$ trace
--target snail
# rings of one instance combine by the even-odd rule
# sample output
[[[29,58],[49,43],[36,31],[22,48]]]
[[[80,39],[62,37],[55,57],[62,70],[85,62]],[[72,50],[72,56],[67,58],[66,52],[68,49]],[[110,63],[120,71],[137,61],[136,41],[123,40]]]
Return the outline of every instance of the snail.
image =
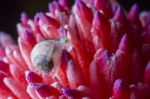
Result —
[[[61,64],[62,49],[64,48],[67,41],[67,39],[65,38],[60,38],[58,39],[51,39],[42,41],[35,45],[31,52],[31,61],[33,65],[37,69],[40,71],[46,72],[50,72],[52,69],[53,68],[56,70],[54,71],[58,71],[57,67],[58,68],[59,68]]]
[[[71,44],[68,38],[67,37],[64,24],[64,14],[65,14],[63,11],[62,16],[62,21],[61,19],[62,27],[60,29],[60,38],[51,38],[47,40],[42,41],[35,45],[31,52],[31,61],[33,65],[37,69],[40,71],[47,72],[47,73],[51,71],[54,67],[54,70],[56,75],[59,69],[61,64],[62,51],[65,47],[67,50],[67,47]]]

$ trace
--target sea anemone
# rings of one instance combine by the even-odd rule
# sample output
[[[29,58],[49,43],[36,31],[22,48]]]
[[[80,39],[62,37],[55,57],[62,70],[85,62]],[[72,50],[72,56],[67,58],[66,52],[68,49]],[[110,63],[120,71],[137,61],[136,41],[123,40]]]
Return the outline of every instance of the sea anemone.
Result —
[[[17,24],[18,38],[18,44],[7,34],[3,32],[0,32],[0,99],[150,99],[150,12],[147,11],[139,12],[139,8],[137,4],[134,4],[128,12],[124,10],[116,0],[76,0],[72,8],[69,4],[69,0],[59,0],[49,3],[49,12],[44,13],[42,12],[37,13],[32,20],[26,13],[21,13],[21,22]]]

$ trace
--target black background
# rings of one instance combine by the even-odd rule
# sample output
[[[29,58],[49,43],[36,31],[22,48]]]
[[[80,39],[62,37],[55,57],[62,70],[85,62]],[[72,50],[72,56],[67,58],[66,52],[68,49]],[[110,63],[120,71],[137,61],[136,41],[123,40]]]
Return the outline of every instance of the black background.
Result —
[[[48,3],[51,1],[49,0],[1,0],[0,3],[0,31],[4,31],[9,33],[15,38],[17,37],[16,28],[16,23],[18,23],[20,18],[20,13],[24,11],[28,13],[31,17],[37,12],[42,11],[48,11]],[[140,7],[141,10],[150,10],[150,4],[149,2],[150,0],[118,0],[123,7],[128,10],[131,6],[132,5],[135,3],[137,3]]]

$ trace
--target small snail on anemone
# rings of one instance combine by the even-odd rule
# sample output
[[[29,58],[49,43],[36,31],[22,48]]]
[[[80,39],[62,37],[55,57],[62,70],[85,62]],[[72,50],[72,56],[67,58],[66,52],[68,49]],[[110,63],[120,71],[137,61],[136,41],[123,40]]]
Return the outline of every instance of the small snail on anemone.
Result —
[[[63,16],[64,16],[64,12],[62,12],[62,27],[59,29],[61,30],[60,33],[62,37],[58,38],[53,38],[52,40],[52,38],[45,40],[42,41],[35,45],[33,49],[32,50],[31,55],[31,59],[32,63],[35,67],[37,69],[40,71],[46,72],[50,72],[52,69],[53,68],[55,69],[55,73],[57,73],[60,66],[62,54],[62,49],[63,49],[69,44],[68,42],[68,38],[66,37],[64,25],[64,21]]]

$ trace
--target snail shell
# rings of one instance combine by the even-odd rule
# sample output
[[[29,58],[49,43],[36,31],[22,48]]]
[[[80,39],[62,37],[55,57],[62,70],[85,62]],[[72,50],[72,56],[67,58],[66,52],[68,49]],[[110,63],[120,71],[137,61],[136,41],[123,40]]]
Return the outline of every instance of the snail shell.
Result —
[[[44,40],[46,41],[42,41],[36,45],[34,47],[31,53],[31,59],[32,63],[35,67],[36,68],[41,71],[48,72],[54,67],[55,63],[53,57],[58,58],[60,60],[59,58],[61,57],[60,55],[61,51],[60,53],[61,48],[57,46],[59,46],[60,45],[56,43],[59,43],[53,40]],[[55,61],[58,62],[58,61],[59,60]],[[58,56],[57,54],[58,52]]]
[[[53,68],[54,68],[55,74],[56,75],[59,70],[61,63],[62,49],[66,48],[70,44],[67,38],[63,37],[64,38],[58,38],[46,40],[42,41],[35,45],[31,52],[31,61],[33,65],[37,69],[44,72],[48,72]]]

